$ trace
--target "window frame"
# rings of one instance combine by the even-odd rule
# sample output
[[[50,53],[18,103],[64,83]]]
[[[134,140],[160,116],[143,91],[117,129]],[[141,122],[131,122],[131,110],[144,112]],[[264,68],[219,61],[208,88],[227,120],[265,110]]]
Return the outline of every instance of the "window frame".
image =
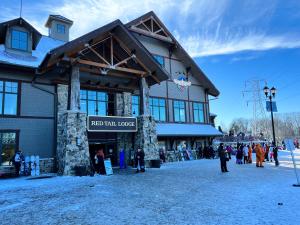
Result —
[[[2,100],[2,106],[0,109],[0,118],[7,117],[18,117],[20,116],[21,100],[21,86],[22,82],[19,80],[2,79],[1,77],[0,81],[3,82],[3,87],[2,91],[0,90],[1,95],[2,93],[2,99],[0,99],[1,102]],[[14,94],[17,96],[16,109],[16,114],[4,114],[5,104],[5,95],[7,94]],[[6,82],[10,82],[17,83],[17,93],[10,92],[6,92],[5,89],[5,84]]]
[[[80,89],[80,93],[81,91],[85,91],[86,93],[86,97],[85,99],[81,98],[81,93],[80,96],[80,110],[81,110],[81,101],[83,101],[84,100],[86,104],[86,111],[83,113],[86,113],[88,117],[89,116],[108,116],[108,112],[109,98],[108,93],[104,91],[95,90],[87,89]],[[106,114],[104,115],[99,115],[98,103],[99,104],[101,102],[105,102],[106,104]],[[95,110],[96,114],[89,114],[88,106],[88,102],[89,102],[92,101],[96,103],[96,108]],[[101,100],[98,99],[98,93],[105,93],[106,97],[106,99],[105,101]],[[96,95],[96,99],[89,99],[88,94],[88,92],[95,92]],[[82,111],[80,112],[84,112]]]
[[[140,96],[138,95],[133,95],[132,94],[131,99],[132,97],[131,102],[132,100],[131,105],[132,103],[131,112],[132,116],[136,117],[140,115]],[[133,105],[137,106],[138,113],[133,114],[134,110],[133,109]],[[133,97],[137,97],[138,103],[137,104],[133,104]]]
[[[157,54],[152,54],[152,55],[154,59],[161,67],[165,67],[165,57],[161,55]],[[163,60],[163,64],[160,64],[160,63],[157,59],[156,57],[161,57]]]
[[[176,123],[187,123],[187,114],[186,105],[186,101],[184,100],[177,99],[173,99],[172,103],[173,113],[173,121]],[[184,117],[184,121],[176,121],[175,118],[175,106],[174,102],[177,102],[175,101],[179,102],[183,102],[184,104],[184,112],[185,116]],[[179,108],[179,110],[181,109],[183,108]]]
[[[57,23],[56,26],[56,30],[58,34],[65,34],[66,32],[66,26],[63,24]],[[63,27],[63,32],[59,32],[61,31],[60,28]]]
[[[20,130],[16,129],[0,129],[0,134],[2,135],[4,133],[15,133],[15,151],[18,151],[19,149],[19,142]],[[2,137],[0,137],[0,143],[1,141],[0,146],[0,166],[2,163]]]
[[[11,49],[12,49],[20,51],[27,52],[29,51],[29,32],[16,29],[17,28],[12,28],[10,32],[11,40],[10,39],[11,43],[10,45]],[[19,48],[17,48],[13,47],[13,31],[16,31],[21,33],[25,33],[27,38],[26,46],[26,50]],[[20,44],[20,39],[18,40],[19,42]]]
[[[162,97],[157,97],[149,96],[149,105],[150,115],[156,120],[154,121],[161,122],[167,122],[167,99]],[[158,101],[158,106],[155,107],[158,107],[159,117],[159,119],[156,119],[152,114],[153,110],[151,106],[154,106],[153,105],[153,104],[151,105],[151,99],[154,100],[152,99],[157,99]],[[161,116],[160,111],[161,108],[164,108],[165,110],[164,116],[165,120],[161,120]],[[160,105],[160,100],[164,100],[164,107]]]
[[[193,122],[196,123],[202,124],[206,123],[205,108],[205,103],[203,102],[192,102],[192,106],[193,118]],[[202,110],[203,114],[203,122],[200,121],[198,122],[195,121],[195,107],[194,109],[195,104],[201,104],[202,106],[203,112]],[[200,119],[200,115],[199,112],[200,114],[200,109],[197,109],[199,117]]]

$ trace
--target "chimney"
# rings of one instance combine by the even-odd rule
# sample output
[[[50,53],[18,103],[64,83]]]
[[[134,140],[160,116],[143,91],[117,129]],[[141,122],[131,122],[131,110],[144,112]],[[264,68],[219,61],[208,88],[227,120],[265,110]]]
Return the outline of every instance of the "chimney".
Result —
[[[48,19],[45,25],[48,28],[49,32],[49,37],[66,42],[70,41],[69,40],[69,30],[72,25],[73,25],[73,21],[70,20],[62,16],[58,15],[49,15]]]

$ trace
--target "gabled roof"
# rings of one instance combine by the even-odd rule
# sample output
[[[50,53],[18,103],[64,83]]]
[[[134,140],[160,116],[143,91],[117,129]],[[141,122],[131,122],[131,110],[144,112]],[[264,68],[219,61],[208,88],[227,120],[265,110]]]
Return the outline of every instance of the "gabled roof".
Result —
[[[32,32],[33,36],[32,47],[33,50],[35,50],[42,36],[43,35],[32,26],[24,19],[21,17],[16,19],[15,19],[1,23],[0,24],[0,44],[4,44],[6,35],[7,28],[13,26],[19,26],[24,27],[31,32]]]
[[[58,60],[64,57],[68,57],[80,51],[85,48],[86,44],[91,44],[104,38],[108,34],[113,34],[118,36],[126,46],[129,49],[135,54],[137,58],[141,60],[146,67],[154,74],[159,81],[163,81],[168,79],[168,74],[166,70],[159,65],[148,51],[128,30],[120,20],[116,20],[106,25],[88,33],[61,46],[50,51],[47,55],[43,61],[40,66],[40,71],[50,66],[55,64]],[[158,83],[149,77],[148,76],[148,81],[149,85]]]
[[[162,22],[156,15],[153,11],[151,11],[126,24],[127,28],[132,32],[140,33],[141,34],[154,38],[153,36],[140,32],[136,29],[134,29],[134,26],[142,21],[146,20],[146,19],[151,17],[154,18],[157,23],[162,27],[164,31],[172,40],[172,44],[174,45],[176,54],[179,56],[180,60],[182,60],[184,65],[188,68],[190,68],[191,73],[196,77],[207,90],[210,95],[214,96],[218,96],[220,93],[216,87],[214,85],[207,77],[204,73],[195,62],[189,55],[175,38],[172,34],[165,26]],[[157,38],[163,41],[161,38]],[[167,41],[166,42],[170,43],[171,42]]]
[[[47,20],[45,25],[46,27],[50,27],[50,24],[52,20],[58,20],[68,24],[71,25],[73,24],[73,21],[68,19],[67,18],[60,15],[49,15],[48,19]]]

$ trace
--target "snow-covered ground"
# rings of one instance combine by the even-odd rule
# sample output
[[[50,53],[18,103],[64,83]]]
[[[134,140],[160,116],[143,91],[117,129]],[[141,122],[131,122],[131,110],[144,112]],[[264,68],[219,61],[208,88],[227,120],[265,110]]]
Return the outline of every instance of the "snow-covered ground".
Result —
[[[300,224],[300,188],[291,186],[297,181],[292,166],[289,152],[280,152],[281,167],[276,167],[272,164],[266,164],[264,168],[256,168],[255,164],[249,165],[236,165],[232,160],[229,164],[230,173],[220,173],[219,160],[199,160],[164,164],[161,169],[149,169],[143,174],[135,174],[131,171],[124,171],[112,176],[80,177],[59,177],[36,180],[27,180],[23,178],[0,180],[0,225],[27,224],[111,224],[229,224],[260,224],[270,224],[279,225]],[[297,150],[296,155],[300,169],[300,150]]]

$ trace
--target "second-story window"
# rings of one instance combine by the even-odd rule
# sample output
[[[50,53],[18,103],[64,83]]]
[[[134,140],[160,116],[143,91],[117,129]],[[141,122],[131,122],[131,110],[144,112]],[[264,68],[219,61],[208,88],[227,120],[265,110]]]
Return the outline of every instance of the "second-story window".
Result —
[[[64,34],[65,34],[65,25],[59,24],[57,24],[57,33]]]
[[[193,104],[193,108],[194,122],[197,123],[204,123],[204,107],[203,103],[198,103],[194,102]]]
[[[132,116],[139,116],[139,96],[137,96],[133,95],[132,98]]]
[[[28,49],[28,33],[26,32],[21,31],[13,29],[11,35],[11,48],[20,50],[27,51]]]
[[[152,116],[153,116],[155,120],[160,121],[166,121],[166,106],[165,99],[159,98],[155,98],[151,97],[149,98],[150,112]]]
[[[18,83],[16,82],[4,81],[0,81],[0,111],[2,115],[17,115],[18,88]]]
[[[163,68],[165,64],[164,60],[164,57],[159,55],[153,55],[154,58]]]
[[[81,90],[80,93],[80,105],[81,111],[87,113],[87,115],[97,115],[106,116],[108,113],[108,97],[107,93],[103,92],[94,91],[86,90]]]
[[[173,102],[174,116],[174,121],[177,122],[184,122],[186,121],[185,110],[185,102],[183,101],[178,100],[174,100]]]

